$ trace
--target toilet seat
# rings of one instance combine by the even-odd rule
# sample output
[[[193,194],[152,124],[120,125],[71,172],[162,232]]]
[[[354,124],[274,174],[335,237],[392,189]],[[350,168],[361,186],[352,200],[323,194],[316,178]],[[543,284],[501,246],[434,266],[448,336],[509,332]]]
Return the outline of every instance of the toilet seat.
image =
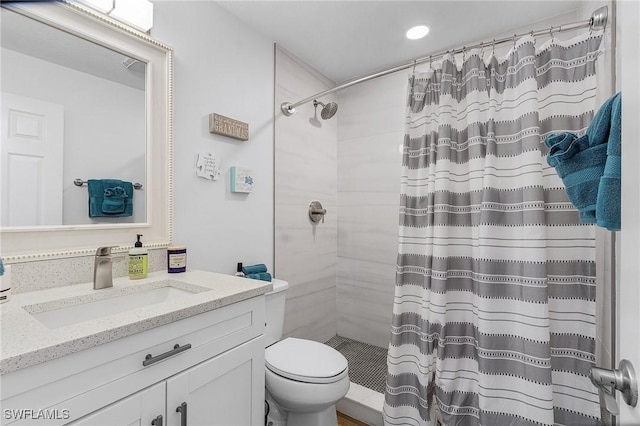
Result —
[[[287,338],[268,347],[265,352],[265,366],[274,373],[283,377],[300,382],[321,384],[337,382],[348,375],[348,364],[346,358],[333,348],[318,342],[303,339]]]

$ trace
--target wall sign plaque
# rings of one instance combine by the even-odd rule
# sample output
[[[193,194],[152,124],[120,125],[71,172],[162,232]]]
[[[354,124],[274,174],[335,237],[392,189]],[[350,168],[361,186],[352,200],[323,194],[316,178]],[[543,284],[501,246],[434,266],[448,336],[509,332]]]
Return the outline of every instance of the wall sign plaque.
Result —
[[[209,116],[209,132],[226,136],[244,141],[247,141],[249,137],[249,125],[247,123],[214,113],[210,113]]]

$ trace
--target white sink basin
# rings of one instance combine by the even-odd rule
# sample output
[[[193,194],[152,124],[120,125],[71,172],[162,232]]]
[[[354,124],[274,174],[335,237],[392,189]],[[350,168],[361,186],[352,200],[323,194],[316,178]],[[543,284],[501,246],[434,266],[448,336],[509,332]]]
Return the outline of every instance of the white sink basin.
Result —
[[[94,294],[23,307],[32,316],[48,328],[56,328],[117,314],[156,304],[163,303],[204,291],[210,290],[203,287],[168,281],[161,283],[151,283],[157,285],[147,289],[133,287],[125,289],[109,289],[110,293],[100,293],[104,290],[97,290]]]

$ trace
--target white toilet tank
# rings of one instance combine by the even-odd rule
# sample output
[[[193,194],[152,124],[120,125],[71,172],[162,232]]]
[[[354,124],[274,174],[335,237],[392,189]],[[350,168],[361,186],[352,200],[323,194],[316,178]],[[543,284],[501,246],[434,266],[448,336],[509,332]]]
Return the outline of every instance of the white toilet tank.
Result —
[[[283,328],[285,308],[286,291],[288,287],[288,282],[277,279],[272,279],[273,290],[265,295],[266,297],[266,314],[265,347],[269,346],[280,340],[283,334]]]

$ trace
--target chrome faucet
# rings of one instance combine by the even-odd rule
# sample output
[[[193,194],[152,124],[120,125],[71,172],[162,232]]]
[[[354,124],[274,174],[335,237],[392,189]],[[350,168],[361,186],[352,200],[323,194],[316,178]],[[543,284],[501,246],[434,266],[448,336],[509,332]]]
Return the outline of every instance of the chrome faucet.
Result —
[[[114,246],[106,246],[97,248],[95,257],[93,287],[94,290],[113,287],[112,261],[111,250]]]

